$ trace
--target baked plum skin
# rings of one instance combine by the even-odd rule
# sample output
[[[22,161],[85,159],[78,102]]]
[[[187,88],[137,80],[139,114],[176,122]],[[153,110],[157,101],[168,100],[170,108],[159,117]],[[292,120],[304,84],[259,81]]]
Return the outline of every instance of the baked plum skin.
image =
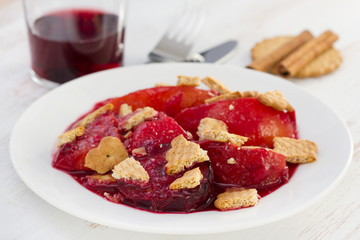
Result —
[[[161,111],[172,117],[186,108],[196,106],[204,103],[205,100],[218,95],[217,91],[199,89],[195,87],[185,86],[163,86],[159,87],[156,87],[139,90],[128,94],[121,97],[109,99],[101,103],[100,102],[100,106],[109,103],[113,103],[115,113],[118,113],[120,107],[124,102],[132,106],[133,110],[144,107],[148,106],[153,108],[158,111]]]
[[[144,147],[148,153],[152,153],[152,149],[156,149],[161,145],[171,143],[172,139],[182,134],[187,139],[187,134],[183,128],[179,126],[173,118],[166,116],[164,113],[160,112],[150,121],[145,121],[141,123],[134,127],[133,131],[129,139],[124,139],[125,145],[130,152],[134,149]]]
[[[226,123],[229,132],[243,136],[245,136],[249,138],[245,145],[252,146],[260,146],[272,148],[273,146],[273,138],[277,136],[280,137],[286,137],[297,138],[297,130],[295,116],[295,111],[291,112],[278,111],[270,107],[264,105],[254,98],[241,98],[234,100],[224,100],[185,109],[182,112],[175,116],[175,120],[187,131],[193,134],[194,138],[197,137],[196,132],[201,119],[208,117],[217,119]]]
[[[203,149],[208,151],[208,155],[210,158],[212,168],[214,172],[214,181],[219,184],[246,188],[267,189],[273,188],[288,181],[289,171],[286,163],[286,159],[284,155],[275,152],[269,149],[254,147],[238,147],[229,143],[223,143],[211,141],[203,141],[200,144]]]

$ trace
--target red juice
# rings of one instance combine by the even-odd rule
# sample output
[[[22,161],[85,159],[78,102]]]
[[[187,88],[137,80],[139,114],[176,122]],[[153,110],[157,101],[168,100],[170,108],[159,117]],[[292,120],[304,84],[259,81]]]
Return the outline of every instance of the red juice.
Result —
[[[118,16],[113,14],[95,10],[83,9],[73,9],[49,13],[35,20],[33,27],[29,32],[29,37],[32,62],[32,68],[39,77],[59,83],[63,83],[80,76],[105,69],[116,67],[120,67],[122,63],[123,52],[122,47],[124,39],[124,29],[118,29]]]

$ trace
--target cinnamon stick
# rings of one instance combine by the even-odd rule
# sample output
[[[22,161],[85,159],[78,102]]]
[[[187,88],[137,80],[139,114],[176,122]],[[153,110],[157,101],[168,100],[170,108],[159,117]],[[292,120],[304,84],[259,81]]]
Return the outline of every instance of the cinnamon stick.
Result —
[[[277,67],[276,72],[283,77],[287,77],[286,78],[295,76],[305,65],[331,47],[334,42],[338,39],[338,36],[330,31],[326,31],[326,32],[322,34],[318,37],[310,40],[300,47],[297,50],[281,61]]]
[[[254,61],[248,66],[247,67],[255,70],[262,71],[268,71],[274,66],[282,59],[288,55],[306,42],[313,38],[312,34],[308,31],[306,30],[294,38],[290,40],[269,54],[262,58]]]

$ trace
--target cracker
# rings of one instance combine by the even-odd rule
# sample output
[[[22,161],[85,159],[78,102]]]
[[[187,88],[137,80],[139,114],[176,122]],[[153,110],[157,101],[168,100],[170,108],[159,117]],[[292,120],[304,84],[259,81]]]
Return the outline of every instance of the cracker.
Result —
[[[113,104],[109,103],[99,108],[91,113],[87,115],[82,119],[75,124],[75,126],[81,126],[85,127],[92,122],[99,116],[109,111],[112,111],[114,107]]]
[[[121,105],[119,111],[119,117],[123,117],[133,112],[132,108],[133,107],[129,105],[125,103]]]
[[[209,76],[208,76],[201,80],[201,82],[202,82],[211,89],[214,90],[218,91],[220,94],[224,94],[231,93],[231,91],[223,84],[219,81]]]
[[[59,147],[66,143],[72,142],[73,141],[78,137],[82,136],[85,132],[85,128],[83,126],[79,126],[64,133],[59,136],[58,135],[57,142],[57,147]]]
[[[128,154],[125,148],[120,139],[111,136],[107,136],[102,139],[99,144],[97,148],[93,148],[86,154],[85,159],[85,166],[101,174],[103,174],[114,168],[114,166],[128,157]]]
[[[157,111],[150,107],[143,107],[145,108],[140,108],[136,110],[132,116],[128,118],[125,122],[122,123],[122,128],[128,131],[132,129],[135,126],[139,124],[148,119],[150,119],[154,117],[157,113]]]
[[[317,151],[318,149],[317,144],[309,140],[296,139],[284,137],[276,137],[273,139],[274,143],[274,151],[278,153],[282,154],[286,157],[286,161],[288,162],[295,163],[310,163],[316,161],[317,157]]]
[[[177,179],[170,184],[169,188],[173,190],[185,189],[185,188],[189,189],[194,188],[200,185],[200,182],[203,178],[203,176],[199,168],[200,167],[198,167],[183,173],[185,174],[181,177]]]
[[[285,110],[290,112],[294,111],[294,109],[287,100],[279,89],[274,91],[270,91],[263,93],[259,94],[257,98],[261,103],[265,105],[273,108],[279,111],[283,111]]]
[[[323,53],[317,57],[309,63],[296,74],[295,77],[299,78],[316,77],[330,73],[334,71],[341,65],[342,61],[342,57],[340,52],[333,47],[331,47]],[[281,36],[267,39],[266,39],[259,43],[254,46],[252,50],[252,60],[260,59],[264,57],[285,43],[293,38],[292,36]],[[275,67],[270,72],[275,74]]]
[[[140,163],[141,162],[137,161],[133,158],[126,158],[126,159],[118,164],[114,167],[112,176],[116,179],[127,180],[132,180],[139,181],[145,183],[149,182],[149,176],[147,172]]]
[[[251,53],[252,59],[255,60],[263,58],[268,55],[275,50],[280,47],[293,38],[292,36],[277,36],[277,37],[265,39],[262,41],[258,43],[252,48]]]
[[[249,207],[253,206],[257,204],[259,200],[259,197],[256,189],[231,188],[230,189],[226,189],[226,191],[225,192],[218,195],[217,198],[214,203],[215,207],[223,211],[226,210],[233,210],[241,208]]]
[[[342,56],[340,52],[333,47],[330,47],[329,49],[324,52],[316,58],[310,62],[303,68],[297,73],[295,77],[299,78],[316,77],[324,75],[330,73],[334,71],[341,65],[342,61]]]
[[[186,140],[182,134],[173,139],[171,143],[171,147],[166,154],[166,159],[167,163],[165,167],[166,167],[166,172],[169,176],[183,171],[194,164],[206,161],[210,161],[206,151],[200,148],[199,144],[192,142]]]
[[[200,85],[200,77],[196,76],[195,77],[180,75],[176,77],[178,78],[178,82],[177,80],[177,86],[193,86],[195,87]]]
[[[211,118],[203,118],[200,122],[200,123],[198,127],[197,135],[199,136],[199,140],[205,140],[205,139],[214,141],[223,142],[229,142],[237,146],[240,146],[244,144],[244,142],[248,140],[248,139],[249,138],[238,135],[229,133],[227,130],[227,126],[226,125],[223,121]]]

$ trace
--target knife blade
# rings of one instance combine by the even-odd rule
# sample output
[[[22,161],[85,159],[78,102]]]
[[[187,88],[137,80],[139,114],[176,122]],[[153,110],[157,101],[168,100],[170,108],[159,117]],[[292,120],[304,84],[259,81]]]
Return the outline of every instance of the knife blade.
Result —
[[[196,62],[205,63],[203,62],[210,63],[222,63],[226,61],[230,58],[235,54],[238,43],[236,40],[230,40],[216,46],[199,53],[196,53],[192,55],[188,58],[183,61],[186,62]],[[149,56],[152,61],[157,62],[172,62],[175,60],[165,58],[156,54],[151,53]]]
[[[223,63],[228,60],[235,54],[238,43],[238,42],[234,40],[230,40],[204,51],[200,53],[196,53],[191,57],[184,61],[189,62],[197,62],[216,63]]]

